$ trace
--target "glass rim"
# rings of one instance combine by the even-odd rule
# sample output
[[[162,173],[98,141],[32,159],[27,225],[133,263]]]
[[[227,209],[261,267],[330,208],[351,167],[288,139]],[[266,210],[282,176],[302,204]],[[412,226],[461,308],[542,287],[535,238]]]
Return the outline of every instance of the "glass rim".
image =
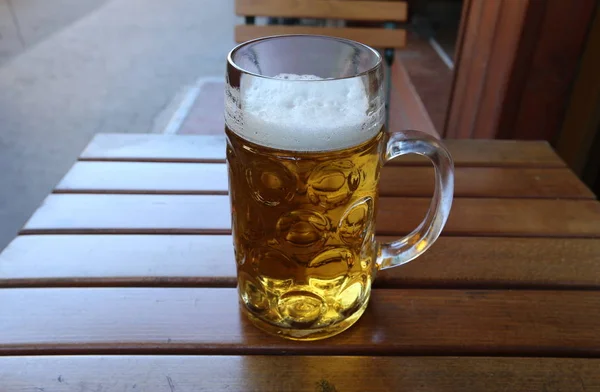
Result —
[[[357,41],[344,38],[323,35],[309,34],[281,34],[262,37],[246,41],[237,45],[228,53],[227,58],[228,64],[240,72],[254,77],[287,82],[322,82],[333,81],[357,78],[365,76],[377,71],[382,66],[382,57],[380,53],[372,47]],[[366,70],[350,76],[313,80],[291,79],[282,79],[256,73],[245,69],[241,67],[235,62],[233,58],[238,51],[246,46],[259,42],[279,39],[284,38],[292,38],[295,37],[300,37],[321,38],[342,43],[357,45],[362,47],[375,56],[376,61],[374,65]]]

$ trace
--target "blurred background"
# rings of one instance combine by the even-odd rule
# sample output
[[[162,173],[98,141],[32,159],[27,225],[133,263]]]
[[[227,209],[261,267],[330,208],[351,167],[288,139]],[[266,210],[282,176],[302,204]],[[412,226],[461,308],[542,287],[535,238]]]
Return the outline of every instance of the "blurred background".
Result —
[[[379,49],[394,56],[388,71],[390,82],[390,129],[416,128],[444,138],[489,138],[547,140],[590,187],[600,193],[600,72],[600,26],[597,0],[407,0],[405,16],[395,15],[393,23],[355,18],[350,21],[294,14],[300,1],[195,0],[0,0],[0,250],[4,247],[62,177],[94,134],[102,132],[190,134],[222,132],[223,79],[226,54],[238,41],[297,26],[388,30],[381,33],[368,32],[357,40],[389,43]],[[251,14],[256,5],[264,14]]]

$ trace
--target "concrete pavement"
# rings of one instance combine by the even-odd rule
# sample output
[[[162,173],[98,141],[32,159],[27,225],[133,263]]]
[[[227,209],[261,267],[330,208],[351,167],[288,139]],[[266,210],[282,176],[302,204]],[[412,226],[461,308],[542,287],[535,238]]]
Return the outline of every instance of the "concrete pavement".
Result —
[[[20,53],[29,47],[45,39],[57,31],[62,29],[96,9],[108,1],[108,0],[15,0],[0,0],[0,64]]]
[[[91,4],[82,17],[44,37],[32,35],[31,44],[21,44],[0,66],[0,249],[4,247],[71,165],[87,142],[96,132],[147,132],[156,128],[155,121],[178,93],[201,76],[223,76],[226,52],[233,46],[233,27],[236,21],[233,9],[233,0],[109,0]],[[58,3],[44,1],[46,8]],[[68,6],[73,1],[57,2]],[[10,0],[13,6],[19,0]]]

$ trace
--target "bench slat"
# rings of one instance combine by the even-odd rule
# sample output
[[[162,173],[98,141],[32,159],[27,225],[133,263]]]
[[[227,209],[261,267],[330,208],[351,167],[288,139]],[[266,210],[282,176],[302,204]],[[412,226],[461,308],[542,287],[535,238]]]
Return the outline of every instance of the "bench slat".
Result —
[[[366,44],[376,48],[402,48],[406,46],[406,31],[402,29],[367,28],[349,27],[338,28],[334,27],[299,26],[277,25],[237,25],[235,28],[235,38],[236,42],[240,43],[263,37],[276,35],[295,34],[306,34],[330,36],[352,40]]]
[[[314,342],[295,342],[268,335],[254,327],[239,310],[237,291],[229,288],[86,288],[52,289],[8,289],[0,291],[0,302],[4,308],[0,315],[0,355],[29,354],[66,354],[71,353],[104,354],[178,353],[234,355],[256,354],[399,355],[437,355],[600,356],[600,292],[553,291],[417,290],[374,290],[367,311],[355,327],[333,338]]]
[[[336,19],[370,21],[405,21],[407,17],[407,3],[398,1],[378,1],[380,2],[354,0],[350,1],[336,0],[305,0],[301,1],[293,0],[236,0],[235,11],[237,15],[248,16],[266,16],[275,17],[308,18]]]
[[[0,287],[95,286],[189,286],[236,287],[236,274],[232,238],[228,236],[152,235],[33,235],[17,237],[0,255]],[[420,287],[457,288],[575,288],[583,289],[600,288],[600,241],[592,239],[442,237],[418,259],[400,268],[387,269],[378,273],[374,286],[385,288]]]
[[[69,233],[85,233],[174,234],[199,233],[224,234],[229,233],[231,219],[228,195],[150,195],[52,194],[47,197],[40,208],[36,211],[23,228],[22,233],[34,234]],[[458,198],[453,201],[452,210],[444,231],[445,235],[585,237],[600,237],[600,203],[594,200],[508,199],[484,199]],[[406,234],[416,228],[425,215],[430,203],[429,198],[411,198],[381,197],[379,204],[377,230],[380,235]]]
[[[124,134],[97,134],[82,153],[80,160],[90,160],[172,162],[225,162],[225,136],[191,135]],[[565,167],[564,163],[546,142],[534,141],[490,140],[445,140],[444,142],[452,155],[456,166],[499,167]],[[430,162],[426,159],[415,155],[409,155],[393,161],[397,164],[430,166]]]
[[[105,391],[168,391],[172,384],[172,391],[185,390],[190,385],[195,390],[218,391],[295,391],[299,392],[416,390],[487,392],[571,391],[582,392],[600,389],[600,359],[539,358],[488,358],[403,357],[311,356],[294,357],[288,356],[71,356],[36,357],[0,357],[0,373],[5,390],[48,391],[67,391],[66,385],[78,385],[81,392]]]
[[[392,68],[389,73],[391,80],[391,89],[389,93],[389,115],[387,127],[392,130],[407,129],[412,129],[421,131],[429,134],[440,140],[440,134],[443,134],[443,124],[438,124],[437,129],[431,117],[435,113],[428,111],[407,70],[403,63],[402,51],[397,51],[397,60],[392,64]],[[429,74],[429,78],[434,76],[439,77],[438,73],[431,74],[425,70]],[[415,53],[411,49],[407,48],[406,53]],[[413,37],[411,37],[411,41],[407,46],[413,45]],[[421,58],[423,54],[419,53],[418,57]]]
[[[147,194],[151,193],[202,194],[226,194],[228,189],[227,168],[225,164],[142,162],[82,162],[76,163],[58,185],[54,192],[67,193],[116,193]],[[458,167],[455,171],[455,197],[489,197],[554,198],[595,199],[594,195],[569,169],[479,168]],[[430,197],[433,191],[434,172],[432,167],[424,167],[384,166],[381,173],[380,196],[407,196]]]

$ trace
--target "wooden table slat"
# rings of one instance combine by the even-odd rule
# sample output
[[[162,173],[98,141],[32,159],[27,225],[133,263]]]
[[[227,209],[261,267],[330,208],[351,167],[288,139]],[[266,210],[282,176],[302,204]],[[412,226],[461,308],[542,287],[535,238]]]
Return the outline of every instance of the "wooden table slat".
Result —
[[[21,233],[97,233],[151,233],[174,234],[198,233],[227,234],[230,230],[230,217],[229,197],[225,195],[143,195],[51,194],[26,224]],[[600,237],[600,203],[594,200],[508,199],[484,199],[458,198],[453,201],[452,212],[444,230],[444,235],[587,237]],[[377,231],[382,235],[397,235],[409,233],[420,223],[429,207],[430,200],[426,198],[398,198],[380,197]]]
[[[204,390],[209,391],[272,391],[275,385],[278,391],[313,392],[354,391],[449,391],[492,392],[566,391],[573,392],[595,391],[600,389],[600,359],[538,358],[479,358],[417,357],[301,356],[297,357],[287,356],[65,356],[37,357],[0,357],[0,378],[7,391],[68,391],[93,392],[180,391]]]
[[[97,134],[82,153],[80,159],[85,160],[117,161],[184,162],[225,162],[225,136],[173,135],[141,134]],[[456,166],[513,167],[566,167],[564,163],[546,142],[530,141],[469,140],[444,140],[452,155]],[[395,161],[399,164],[410,165],[431,165],[427,159],[414,155],[409,155]]]
[[[187,286],[236,287],[236,273],[231,236],[155,235],[32,235],[17,237],[0,255],[0,287],[97,286]],[[378,272],[374,287],[391,288],[419,287],[456,288],[537,288],[600,289],[600,241],[590,239],[442,237],[421,257],[404,266]]]
[[[600,312],[600,292],[555,291],[415,290],[374,290],[367,311],[354,327],[333,338],[314,342],[295,342],[268,335],[254,327],[239,310],[237,290],[226,288],[67,288],[50,289],[0,289],[0,355],[28,354],[149,354],[173,353],[243,355],[249,354],[380,355],[477,355],[600,357]]]
[[[121,135],[97,135],[55,190],[29,220],[19,236],[0,255],[0,390],[114,391],[207,389],[328,391],[357,390],[441,390],[502,391],[559,390],[580,391],[600,389],[600,358],[600,342],[600,203],[545,142],[446,140],[456,164],[456,190],[452,212],[442,237],[422,257],[402,267],[378,272],[368,309],[356,325],[334,338],[313,342],[293,342],[268,335],[251,325],[240,311],[235,276],[223,136]],[[429,205],[434,175],[428,160],[408,155],[383,168],[377,230],[382,240],[407,234],[421,221]]]
[[[58,185],[55,192],[69,193],[182,194],[227,194],[228,188],[226,164],[210,163],[119,162],[90,162],[84,161],[76,163]],[[595,199],[594,195],[569,169],[527,168],[476,168],[458,167],[455,172],[455,197],[540,198],[556,198]],[[401,196],[422,197],[429,196],[433,193],[434,175],[433,168],[422,167],[383,166],[380,183],[380,196]]]
[[[102,133],[94,136],[81,154],[79,159],[86,160],[144,161],[201,162],[223,162],[225,158],[225,136],[199,135],[128,134],[118,134]]]

